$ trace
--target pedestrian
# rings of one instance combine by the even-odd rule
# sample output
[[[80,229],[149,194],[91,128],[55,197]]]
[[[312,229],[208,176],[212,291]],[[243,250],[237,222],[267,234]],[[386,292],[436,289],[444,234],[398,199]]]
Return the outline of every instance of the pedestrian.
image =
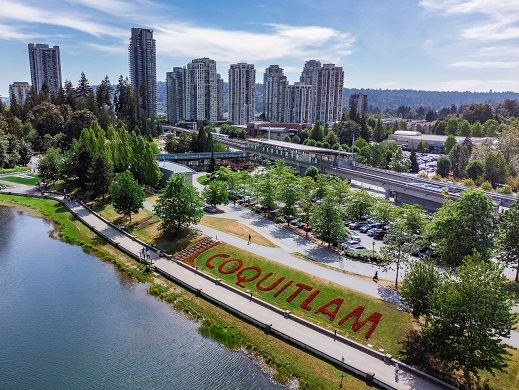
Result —
[[[397,363],[395,363],[395,382],[398,382],[399,380],[399,364]]]
[[[373,279],[374,282],[378,283],[379,278],[378,277],[378,271],[376,271],[372,279]]]
[[[248,244],[246,245],[250,245],[251,243],[251,241],[252,237],[250,233],[248,236]]]

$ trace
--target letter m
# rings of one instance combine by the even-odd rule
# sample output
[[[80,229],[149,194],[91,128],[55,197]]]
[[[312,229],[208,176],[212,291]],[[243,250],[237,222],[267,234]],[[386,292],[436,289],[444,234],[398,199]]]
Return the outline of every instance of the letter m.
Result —
[[[364,311],[364,306],[359,306],[347,314],[340,320],[338,324],[342,325],[346,322],[353,317],[354,321],[351,329],[356,332],[362,328],[369,323],[372,324],[368,330],[365,335],[365,339],[369,339],[371,335],[375,330],[378,324],[382,317],[382,314],[377,312],[371,314],[369,317],[362,321],[360,319]]]

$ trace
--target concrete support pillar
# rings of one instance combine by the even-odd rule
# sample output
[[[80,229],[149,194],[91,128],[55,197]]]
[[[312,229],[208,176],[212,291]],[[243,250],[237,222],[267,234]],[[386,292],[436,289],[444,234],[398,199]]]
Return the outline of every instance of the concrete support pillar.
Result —
[[[391,195],[391,190],[385,189],[385,199],[390,199]]]

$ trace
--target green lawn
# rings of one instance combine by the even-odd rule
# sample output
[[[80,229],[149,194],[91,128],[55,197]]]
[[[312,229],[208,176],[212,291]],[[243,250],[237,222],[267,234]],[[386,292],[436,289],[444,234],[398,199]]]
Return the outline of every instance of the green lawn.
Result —
[[[328,328],[335,329],[340,333],[363,344],[371,343],[375,348],[382,348],[394,355],[398,355],[401,348],[399,343],[411,328],[412,324],[412,317],[407,313],[398,310],[392,305],[377,299],[369,297],[330,282],[273,262],[261,257],[226,244],[220,244],[201,254],[195,261],[198,268],[211,273],[237,288],[237,273],[225,274],[219,272],[218,268],[226,259],[218,256],[209,262],[215,266],[211,270],[206,264],[206,260],[212,256],[219,254],[229,255],[228,259],[236,258],[243,261],[243,268],[253,266],[260,268],[262,274],[253,280],[241,283],[243,290],[248,289],[266,301]],[[374,313],[378,313],[382,315],[375,329],[369,339],[365,338],[371,325],[370,321],[356,332],[351,329],[355,319],[352,317],[341,325],[338,324],[339,320],[359,306],[365,307],[359,321],[362,322]],[[334,319],[323,313],[316,313],[317,309],[336,298],[345,299]],[[273,273],[270,277],[262,282],[260,286],[267,287],[282,277],[286,278],[270,291],[262,291],[257,289],[257,283],[269,273]],[[289,302],[286,300],[296,291],[296,283],[301,283],[313,287],[311,291],[304,290]],[[250,280],[257,272],[251,268],[240,276]],[[294,282],[276,297],[275,293],[290,280]],[[303,302],[313,293],[320,292],[314,299],[305,306]],[[230,263],[221,270],[230,271],[235,263]],[[331,305],[326,309],[333,312],[337,305]]]
[[[29,168],[26,166],[17,166],[13,168],[10,168],[0,169],[0,174],[12,173],[29,171]]]
[[[32,176],[31,174],[31,177],[8,176],[6,176],[0,177],[0,180],[11,182],[19,184],[30,185],[36,185],[41,179],[37,176]]]
[[[198,183],[200,183],[202,185],[207,185],[208,183],[208,176],[206,175],[202,175],[204,176],[199,176],[197,179]]]

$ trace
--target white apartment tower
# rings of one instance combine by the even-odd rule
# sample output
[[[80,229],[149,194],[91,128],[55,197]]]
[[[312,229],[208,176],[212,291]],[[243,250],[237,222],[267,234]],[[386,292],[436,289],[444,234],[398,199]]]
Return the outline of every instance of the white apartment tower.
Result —
[[[169,124],[173,124],[184,119],[185,97],[185,69],[181,67],[174,67],[172,72],[166,72],[166,84],[167,106],[167,116]]]
[[[31,85],[27,82],[13,82],[13,83],[9,85],[9,95],[11,99],[14,97],[19,105],[23,105],[31,89]]]
[[[218,87],[216,65],[215,61],[208,58],[193,59],[186,67],[185,88],[185,120],[192,121],[205,121],[216,122],[218,119]]]
[[[310,122],[312,91],[311,85],[306,85],[300,82],[297,82],[292,85],[288,85],[287,89],[285,105],[285,114],[284,121],[290,123],[310,123]]]
[[[306,62],[300,78],[301,83],[312,86],[311,117],[311,122],[331,123],[340,119],[342,108],[342,92],[344,80],[344,73],[342,67],[337,67],[333,64],[325,64],[321,66],[320,62],[315,60],[311,60]]]
[[[28,46],[31,80],[32,84],[36,91],[36,94],[40,92],[44,83],[48,86],[49,93],[52,94],[56,93],[62,87],[60,52],[59,46],[50,47],[46,44],[37,44],[29,43]]]
[[[140,107],[146,107],[145,115],[149,118],[156,116],[156,44],[153,35],[153,30],[149,29],[136,28],[132,28],[129,49],[129,63],[131,83],[138,97]]]
[[[229,120],[236,125],[243,125],[251,122],[254,120],[255,108],[255,70],[253,64],[239,63],[230,65],[229,74]]]
[[[271,65],[265,69],[264,78],[264,110],[265,120],[276,122],[284,122],[284,117],[286,91],[288,83],[286,76],[283,73],[283,69],[276,65]]]

